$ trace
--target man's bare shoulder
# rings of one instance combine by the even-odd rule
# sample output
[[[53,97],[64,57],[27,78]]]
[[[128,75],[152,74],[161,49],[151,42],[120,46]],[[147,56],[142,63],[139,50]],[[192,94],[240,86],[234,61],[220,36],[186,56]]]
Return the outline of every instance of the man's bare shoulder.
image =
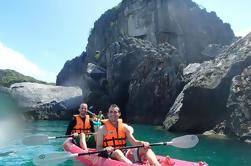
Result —
[[[106,127],[104,126],[100,126],[98,130],[98,134],[101,133],[102,134],[106,133]]]
[[[123,124],[124,129],[127,129],[129,125],[124,123]]]
[[[123,124],[123,126],[126,132],[131,133],[133,133],[133,129],[131,125],[130,127],[128,124]]]

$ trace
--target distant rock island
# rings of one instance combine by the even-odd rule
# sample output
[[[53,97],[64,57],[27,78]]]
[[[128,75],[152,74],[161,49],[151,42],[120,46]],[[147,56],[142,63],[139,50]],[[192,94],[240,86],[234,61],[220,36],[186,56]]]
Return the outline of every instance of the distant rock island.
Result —
[[[46,84],[46,82],[37,80],[35,78],[28,76],[26,76],[16,71],[8,69],[0,69],[0,86],[9,87],[10,87],[10,85],[14,83],[27,82],[34,82],[39,83]]]

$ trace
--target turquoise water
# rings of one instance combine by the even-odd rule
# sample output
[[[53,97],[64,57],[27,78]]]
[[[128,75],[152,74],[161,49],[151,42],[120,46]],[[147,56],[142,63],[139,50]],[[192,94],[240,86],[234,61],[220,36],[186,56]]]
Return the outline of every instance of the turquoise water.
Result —
[[[165,155],[169,155],[172,157],[185,160],[196,161],[206,161],[209,165],[214,166],[251,166],[251,145],[240,142],[236,140],[224,139],[208,138],[204,136],[199,136],[200,141],[196,147],[189,149],[181,149],[169,146],[165,146],[153,147],[154,151],[158,154]],[[61,146],[64,140],[60,139],[50,140],[49,144],[33,146],[27,146],[22,144],[21,141],[24,136],[40,133],[38,134],[45,134],[51,136],[57,136],[64,135],[64,133],[68,124],[68,121],[37,121],[35,122],[31,122],[25,125],[23,125],[23,129],[21,129],[16,133],[16,137],[12,137],[4,146],[0,146],[0,165],[16,166],[17,165],[31,166],[33,157],[41,153],[58,152],[63,150]],[[156,127],[143,125],[133,125],[134,129],[135,137],[139,139],[144,140],[151,142],[170,141],[171,139],[180,135],[164,132],[156,129]],[[79,162],[67,161],[58,165],[60,166],[73,165],[79,165]]]
[[[11,98],[8,94],[4,93],[1,93],[0,91],[0,119],[9,115],[15,113],[16,109],[16,105],[15,101],[11,99]]]

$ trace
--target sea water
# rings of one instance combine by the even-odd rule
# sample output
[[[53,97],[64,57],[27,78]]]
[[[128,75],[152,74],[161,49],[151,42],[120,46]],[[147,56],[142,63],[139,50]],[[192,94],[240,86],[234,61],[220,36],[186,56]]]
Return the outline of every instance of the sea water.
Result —
[[[251,166],[251,145],[234,139],[224,138],[209,137],[198,135],[199,139],[199,142],[196,147],[188,149],[182,149],[170,146],[164,146],[152,147],[155,153],[166,156],[168,155],[174,158],[192,161],[206,161],[211,166]],[[14,166],[19,165],[29,166],[33,165],[32,159],[40,154],[44,154],[54,152],[59,152],[63,151],[62,144],[65,139],[58,139],[50,140],[48,144],[32,146],[24,145],[22,143],[22,138],[35,134],[44,134],[50,136],[59,136],[64,135],[69,121],[34,121],[23,124],[19,131],[15,131],[16,135],[11,137],[4,145],[0,144],[0,165]],[[134,128],[134,134],[137,139],[147,141],[151,143],[166,141],[169,141],[174,138],[184,134],[177,134],[163,131],[158,129],[157,127],[145,125],[132,125]],[[59,164],[60,166],[73,165],[80,165],[80,163],[76,161],[69,161],[71,160]],[[7,139],[12,130],[4,133]],[[1,130],[1,123],[0,128]]]
[[[62,146],[64,139],[57,139],[51,140],[46,144],[33,146],[23,145],[22,142],[23,138],[36,134],[44,134],[50,136],[59,136],[64,135],[69,121],[28,121],[23,122],[21,117],[17,112],[21,110],[16,110],[15,102],[9,100],[9,96],[0,93],[0,166],[13,166],[20,165],[29,166],[33,165],[32,159],[40,154],[43,154],[55,152],[62,152],[63,150]],[[163,146],[153,147],[154,153],[166,156],[168,155],[174,158],[192,161],[204,161],[213,166],[251,166],[251,145],[240,141],[236,139],[232,139],[223,137],[210,137],[198,135],[199,139],[199,143],[194,148],[184,149],[168,146]],[[134,134],[137,139],[147,141],[151,143],[167,141],[185,134],[179,133],[180,134],[167,132],[159,129],[159,127],[144,125],[132,125],[134,128]],[[80,165],[80,163],[74,160],[58,164],[62,166],[73,165]],[[52,165],[49,163],[45,165]]]

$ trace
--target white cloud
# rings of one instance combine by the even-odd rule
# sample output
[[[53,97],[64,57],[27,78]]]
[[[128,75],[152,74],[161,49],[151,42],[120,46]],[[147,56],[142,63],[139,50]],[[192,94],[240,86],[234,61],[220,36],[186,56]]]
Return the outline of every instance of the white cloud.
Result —
[[[18,52],[12,49],[5,46],[0,42],[0,69],[11,69],[28,76],[31,76],[37,79],[50,82],[55,82],[55,74],[51,73],[48,72],[42,69],[38,66],[27,59],[25,56]]]

